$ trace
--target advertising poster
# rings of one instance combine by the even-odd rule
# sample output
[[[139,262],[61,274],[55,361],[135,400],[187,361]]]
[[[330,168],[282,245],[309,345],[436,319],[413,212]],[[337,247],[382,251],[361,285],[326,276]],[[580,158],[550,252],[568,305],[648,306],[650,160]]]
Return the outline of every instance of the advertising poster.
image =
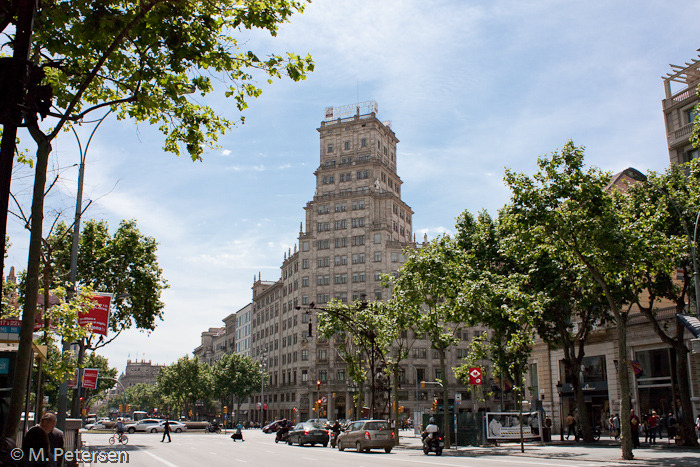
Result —
[[[486,423],[487,439],[500,440],[513,440],[520,439],[520,425],[518,419],[519,415],[518,412],[486,412]],[[541,412],[531,412],[529,413],[523,413],[523,436],[525,439],[540,438]]]
[[[91,369],[87,368],[83,370],[82,387],[89,389],[96,389],[99,369]]]
[[[81,313],[79,320],[79,325],[84,326],[91,325],[92,333],[106,336],[108,332],[109,318],[111,299],[113,294],[107,293],[96,293],[93,297],[94,306],[87,313]]]

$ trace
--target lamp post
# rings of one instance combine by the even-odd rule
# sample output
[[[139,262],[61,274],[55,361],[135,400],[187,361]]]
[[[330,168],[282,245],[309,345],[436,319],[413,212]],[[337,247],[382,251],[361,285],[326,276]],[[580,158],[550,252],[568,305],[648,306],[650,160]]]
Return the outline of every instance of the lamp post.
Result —
[[[694,233],[692,238],[687,224],[675,200],[661,187],[649,181],[647,176],[635,169],[630,167],[624,170],[624,174],[633,180],[645,183],[661,192],[665,196],[675,209],[681,222],[686,234],[686,238],[691,255],[692,261],[695,296],[695,314],[700,317],[700,307],[698,307],[698,302],[700,295],[700,278],[698,274],[698,266],[696,252],[696,247],[698,224],[700,220],[700,210],[698,213],[695,224]]]
[[[561,441],[564,441],[563,417],[563,398],[562,400],[563,384],[559,380],[556,385],[557,391],[559,396],[560,414],[560,431]]]
[[[264,398],[264,390],[265,370],[267,362],[266,361],[266,355],[267,354],[263,353],[260,361],[259,366],[261,370],[261,395],[260,410],[261,410],[260,414],[261,430],[264,426],[264,405],[265,407]]]

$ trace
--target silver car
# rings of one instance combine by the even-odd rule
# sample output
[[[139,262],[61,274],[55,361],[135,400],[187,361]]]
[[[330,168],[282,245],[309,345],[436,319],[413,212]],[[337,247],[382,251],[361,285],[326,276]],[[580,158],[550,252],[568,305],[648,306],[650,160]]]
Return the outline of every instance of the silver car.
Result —
[[[152,433],[161,432],[165,430],[162,424],[163,420],[157,419],[142,419],[136,423],[127,426],[127,431],[130,433],[134,433],[138,431],[143,432],[148,432]]]
[[[372,449],[384,449],[386,453],[390,453],[395,444],[395,432],[387,421],[383,420],[360,420],[352,423],[344,432],[339,435],[337,443],[340,452],[347,448],[354,448],[358,452],[368,452]]]

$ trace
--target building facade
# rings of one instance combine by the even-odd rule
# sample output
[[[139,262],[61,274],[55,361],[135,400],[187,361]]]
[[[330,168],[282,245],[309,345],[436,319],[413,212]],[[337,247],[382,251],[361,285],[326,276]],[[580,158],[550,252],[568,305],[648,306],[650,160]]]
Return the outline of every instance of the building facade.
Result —
[[[284,254],[280,279],[266,282],[260,275],[254,279],[250,334],[250,354],[269,375],[267,386],[252,398],[249,414],[251,420],[272,420],[283,417],[294,420],[302,420],[324,416],[330,419],[357,417],[352,411],[358,388],[348,376],[345,364],[329,341],[318,338],[314,310],[335,299],[347,304],[357,300],[388,300],[391,292],[382,286],[381,274],[396,274],[404,259],[403,248],[416,248],[413,231],[413,211],[401,198],[402,181],[397,172],[397,138],[388,122],[379,121],[375,111],[361,115],[359,107],[353,117],[324,120],[318,130],[320,139],[319,164],[314,173],[316,180],[314,197],[305,206],[305,219],[294,247]],[[400,405],[404,407],[404,416],[412,416],[432,406],[434,389],[418,388],[420,382],[444,378],[439,372],[439,361],[426,340],[418,339],[401,374]],[[475,331],[465,331],[461,345],[449,352],[448,368],[458,365]],[[457,383],[453,375],[447,375],[451,386],[469,398],[466,388]]]
[[[153,365],[149,359],[149,361],[141,360],[141,361],[129,359],[124,372],[118,378],[121,384],[116,386],[118,394],[122,394],[124,390],[136,384],[145,383],[143,384],[155,385],[161,370],[166,365]]]
[[[697,90],[700,83],[700,60],[694,59],[682,66],[671,65],[672,72],[663,78],[664,82],[665,98],[662,103],[666,128],[670,162],[674,164],[687,162],[692,159],[700,157],[700,149],[693,147],[690,141],[694,121],[697,115],[697,106],[700,102],[700,98],[697,94]]]

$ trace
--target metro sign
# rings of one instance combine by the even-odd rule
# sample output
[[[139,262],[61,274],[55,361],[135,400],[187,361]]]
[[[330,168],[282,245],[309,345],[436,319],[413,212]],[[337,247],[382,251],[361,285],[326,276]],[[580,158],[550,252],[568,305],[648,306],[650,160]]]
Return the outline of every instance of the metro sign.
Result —
[[[482,379],[481,368],[475,367],[469,369],[470,384],[475,385],[481,385],[482,383]]]

